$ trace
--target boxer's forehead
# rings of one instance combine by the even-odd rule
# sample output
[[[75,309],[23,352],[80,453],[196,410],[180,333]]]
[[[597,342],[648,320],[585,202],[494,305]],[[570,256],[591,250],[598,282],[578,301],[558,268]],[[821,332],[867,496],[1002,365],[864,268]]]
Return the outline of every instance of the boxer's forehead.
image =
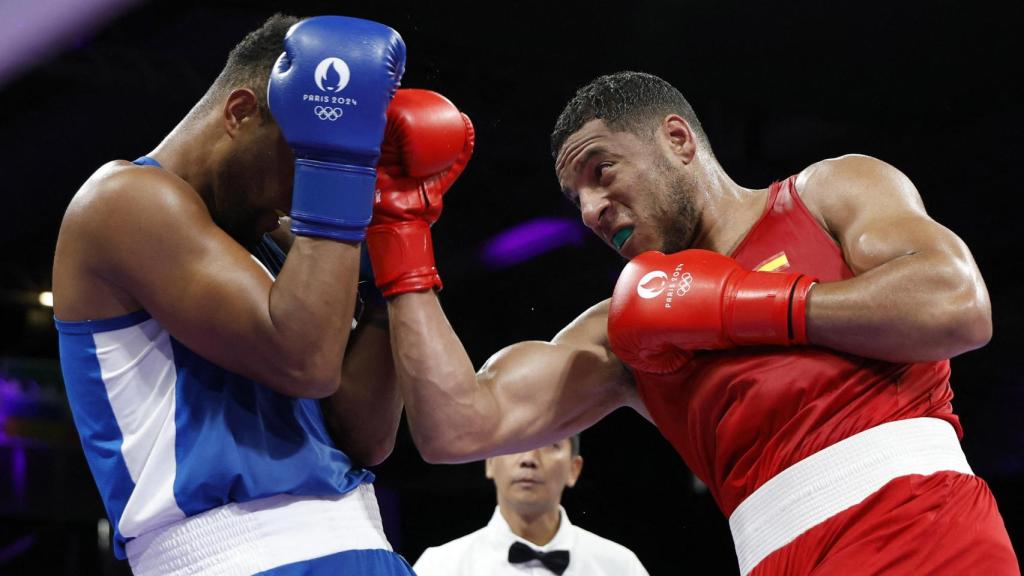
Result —
[[[588,147],[605,139],[612,134],[602,119],[594,119],[589,121],[578,130],[567,137],[556,158],[555,169],[560,182],[563,182],[564,177],[569,175],[567,171],[578,169],[581,160],[580,155],[586,151]]]
[[[593,161],[613,160],[618,161],[626,160],[637,161],[650,154],[646,143],[635,133],[627,129],[611,129],[601,118],[589,121],[566,139],[556,158],[555,166],[557,178],[563,193],[572,200],[574,196],[573,187],[585,168]]]
[[[593,158],[611,157],[618,158],[637,152],[636,148],[640,141],[629,130],[612,130],[600,119],[595,119],[588,122],[576,132],[568,137],[557,155],[555,165],[556,175],[563,192],[570,196],[573,183],[578,175]]]

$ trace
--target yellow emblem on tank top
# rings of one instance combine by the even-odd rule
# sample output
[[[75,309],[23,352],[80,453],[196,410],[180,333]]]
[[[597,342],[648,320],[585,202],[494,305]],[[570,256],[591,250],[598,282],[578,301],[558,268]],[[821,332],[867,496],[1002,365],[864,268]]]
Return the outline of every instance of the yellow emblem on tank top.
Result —
[[[756,271],[769,272],[780,272],[787,271],[791,268],[787,257],[784,251],[782,251],[765,260],[753,269]]]

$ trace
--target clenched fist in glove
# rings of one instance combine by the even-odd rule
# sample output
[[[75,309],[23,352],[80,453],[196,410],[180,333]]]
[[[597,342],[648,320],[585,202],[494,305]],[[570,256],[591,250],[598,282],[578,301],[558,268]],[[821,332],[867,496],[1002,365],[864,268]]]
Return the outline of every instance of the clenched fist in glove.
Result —
[[[387,298],[407,292],[439,289],[443,286],[434,261],[430,227],[441,214],[443,196],[463,171],[472,154],[475,140],[472,122],[448,100],[436,92],[418,89],[398,90],[387,111],[387,125],[379,163],[373,217],[366,239],[377,285]]]
[[[668,255],[653,251],[640,254],[625,267],[615,287],[609,313],[608,332],[612,349],[623,362],[645,372],[662,373],[673,372],[684,364],[693,350],[729,348],[740,345],[781,345],[806,344],[806,302],[815,279],[801,274],[746,271],[730,257],[710,251],[692,249]]]

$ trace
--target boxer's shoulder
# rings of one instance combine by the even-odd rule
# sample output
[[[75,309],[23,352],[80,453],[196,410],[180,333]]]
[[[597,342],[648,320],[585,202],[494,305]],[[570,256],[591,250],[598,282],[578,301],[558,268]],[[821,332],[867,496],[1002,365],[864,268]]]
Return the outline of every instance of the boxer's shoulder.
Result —
[[[182,243],[175,239],[183,235],[169,233],[175,230],[187,230],[195,236],[198,222],[213,222],[199,194],[182,180],[168,171],[150,166],[140,166],[124,161],[112,161],[95,171],[73,197],[64,215],[55,252],[54,267],[55,291],[58,283],[65,289],[61,291],[62,319],[106,317],[138,306],[121,283],[126,275],[138,276],[167,263],[153,254],[159,252],[163,257]]]
[[[106,214],[125,211],[129,212],[149,207],[165,209],[174,208],[185,209],[204,206],[198,193],[182,179],[167,170],[151,166],[142,166],[121,160],[106,163],[92,174],[74,196],[69,207],[69,215],[76,215],[80,212]]]
[[[816,204],[827,203],[851,197],[862,197],[866,191],[864,186],[900,184],[908,180],[900,171],[891,165],[877,158],[860,154],[849,154],[827,159],[811,164],[797,175],[796,186],[803,201],[808,204]]]
[[[70,202],[61,225],[61,234],[82,241],[102,244],[107,241],[120,243],[148,230],[180,225],[185,226],[200,220],[210,220],[209,212],[198,193],[183,180],[169,171],[150,166],[140,166],[124,161],[112,161],[95,171],[76,193]]]
[[[806,167],[797,177],[796,188],[803,203],[829,230],[861,213],[874,213],[887,210],[895,210],[905,206],[916,206],[920,204],[920,198],[915,187],[901,171],[880,159],[860,154],[849,154],[824,160]]]
[[[104,273],[109,262],[116,259],[111,239],[120,236],[119,228],[129,223],[120,205],[128,195],[133,175],[140,167],[126,161],[111,161],[95,171],[72,197],[62,220],[54,257],[53,278],[55,298],[55,313],[63,320],[92,320],[122,315],[138,308],[138,304],[123,290],[110,283]]]

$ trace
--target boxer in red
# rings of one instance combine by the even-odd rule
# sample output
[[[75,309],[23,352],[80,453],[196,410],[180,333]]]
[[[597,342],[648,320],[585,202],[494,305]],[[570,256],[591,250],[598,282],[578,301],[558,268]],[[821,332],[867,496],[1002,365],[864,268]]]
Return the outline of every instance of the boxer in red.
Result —
[[[521,342],[500,351],[476,373],[429,286],[390,295],[391,327],[396,367],[413,436],[424,458],[436,462],[461,462],[535,447],[578,432],[620,406],[629,406],[653,422],[706,484],[731,524],[741,574],[1020,574],[1019,567],[995,501],[984,481],[973,474],[958,443],[962,430],[951,405],[949,358],[987,344],[992,332],[988,291],[967,246],[953,233],[929,217],[913,184],[896,168],[873,158],[853,155],[821,161],[764,189],[747,189],[734,182],[720,166],[692,108],[674,87],[651,75],[628,72],[598,78],[578,92],[561,113],[551,137],[556,174],[564,194],[579,207],[584,223],[628,260],[611,299],[589,308],[549,342]]]

